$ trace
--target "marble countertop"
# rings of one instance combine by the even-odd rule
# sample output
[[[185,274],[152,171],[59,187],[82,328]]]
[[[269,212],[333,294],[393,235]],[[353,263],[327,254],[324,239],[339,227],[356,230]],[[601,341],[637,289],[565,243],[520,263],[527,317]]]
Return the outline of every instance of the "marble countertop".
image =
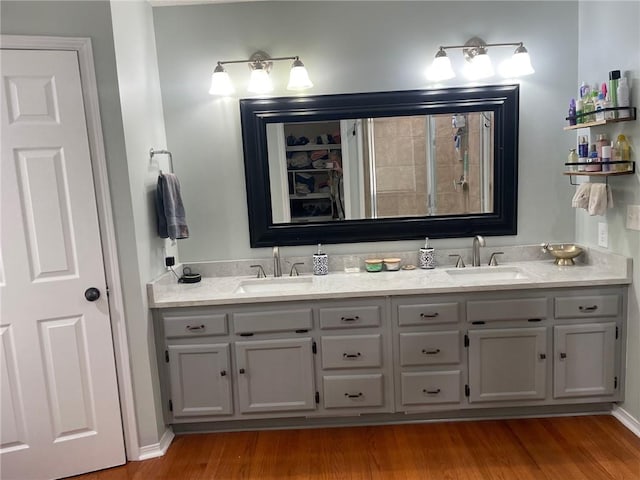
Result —
[[[333,271],[324,276],[302,275],[298,277],[289,277],[256,279],[254,275],[204,276],[201,282],[194,284],[179,284],[171,272],[165,274],[147,285],[150,308],[243,304],[301,300],[315,300],[397,295],[436,294],[483,291],[500,291],[547,288],[593,286],[631,284],[631,259],[617,255],[592,251],[588,263],[578,263],[573,266],[557,266],[550,260],[537,260],[503,263],[497,267],[467,267],[463,269],[455,269],[450,266],[426,270],[420,269],[395,271],[347,273],[340,271]],[[522,278],[502,278],[515,272]],[[478,278],[471,279],[476,272],[480,273]],[[463,275],[456,275],[455,270],[461,271]],[[493,275],[502,271],[505,275]],[[481,272],[490,272],[487,276]]]

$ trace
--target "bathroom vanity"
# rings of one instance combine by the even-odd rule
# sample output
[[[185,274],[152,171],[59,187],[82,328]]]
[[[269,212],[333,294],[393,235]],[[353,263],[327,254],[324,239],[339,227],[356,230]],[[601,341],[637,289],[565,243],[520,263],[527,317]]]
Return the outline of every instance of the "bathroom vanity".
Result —
[[[245,276],[205,277],[199,285],[178,285],[166,276],[149,285],[150,304],[153,309],[166,420],[177,430],[254,428],[260,426],[356,423],[497,415],[598,410],[622,399],[627,285],[630,281],[630,260],[617,257],[596,265],[556,266],[551,260],[522,262],[496,267],[346,274],[333,272],[323,278],[310,276],[256,279]]]

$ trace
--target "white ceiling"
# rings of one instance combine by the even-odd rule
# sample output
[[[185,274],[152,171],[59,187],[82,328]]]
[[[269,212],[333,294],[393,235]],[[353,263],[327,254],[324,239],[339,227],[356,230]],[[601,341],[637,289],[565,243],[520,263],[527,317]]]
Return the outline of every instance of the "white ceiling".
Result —
[[[170,6],[186,5],[207,4],[235,3],[247,2],[264,1],[267,0],[147,0],[153,7]]]

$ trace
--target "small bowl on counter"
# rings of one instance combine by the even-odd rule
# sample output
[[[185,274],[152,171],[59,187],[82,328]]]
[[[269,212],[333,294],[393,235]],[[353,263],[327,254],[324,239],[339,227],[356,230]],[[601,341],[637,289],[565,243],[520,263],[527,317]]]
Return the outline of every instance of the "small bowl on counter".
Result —
[[[547,244],[542,245],[543,252],[551,254],[555,259],[555,265],[568,266],[576,264],[573,259],[583,253],[583,249],[577,245],[571,244]]]
[[[401,259],[399,258],[384,258],[383,260],[386,270],[391,271],[397,271],[400,269],[401,263]]]
[[[366,259],[365,262],[366,271],[369,272],[373,273],[374,272],[378,272],[382,271],[383,265],[383,260],[381,259]]]

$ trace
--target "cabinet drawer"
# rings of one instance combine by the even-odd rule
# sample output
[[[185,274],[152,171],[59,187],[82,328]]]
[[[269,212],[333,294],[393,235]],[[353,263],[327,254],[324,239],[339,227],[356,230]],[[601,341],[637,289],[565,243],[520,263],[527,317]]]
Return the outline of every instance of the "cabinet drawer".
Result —
[[[423,304],[407,305],[398,305],[398,324],[401,326],[426,325],[442,323],[454,323],[458,321],[459,304],[456,302],[452,303]]]
[[[383,388],[383,379],[382,374],[372,374],[368,375],[357,375],[323,376],[324,404],[325,408],[362,407],[370,407],[383,406],[384,401]]]
[[[258,333],[287,331],[308,330],[312,329],[312,313],[310,308],[271,310],[263,312],[244,312],[232,314],[234,332],[238,334],[247,333]]]
[[[414,333],[400,333],[400,361],[402,366],[439,364],[456,363],[460,363],[460,335],[458,331],[444,331],[446,332]]]
[[[174,313],[167,313],[163,314],[163,321],[165,337],[169,338],[202,336],[209,335],[226,335],[228,331],[227,328],[226,314],[222,313],[204,313],[198,314],[192,313],[188,314]]]
[[[374,327],[380,325],[380,306],[372,306],[325,308],[319,308],[319,314],[320,328],[325,329],[351,328],[362,327]]]
[[[443,403],[460,403],[461,393],[460,370],[454,370],[456,371],[401,373],[402,405],[438,404]]]
[[[381,347],[381,335],[377,334],[370,335],[328,336],[321,337],[322,355],[322,366],[325,369],[338,368],[353,368],[376,367],[380,367],[382,362]]]
[[[483,322],[538,319],[542,320],[547,318],[547,299],[543,297],[541,298],[511,299],[505,300],[467,301],[467,322]]]
[[[576,318],[617,316],[620,311],[620,295],[602,295],[600,296],[564,297],[555,297],[555,318]]]

